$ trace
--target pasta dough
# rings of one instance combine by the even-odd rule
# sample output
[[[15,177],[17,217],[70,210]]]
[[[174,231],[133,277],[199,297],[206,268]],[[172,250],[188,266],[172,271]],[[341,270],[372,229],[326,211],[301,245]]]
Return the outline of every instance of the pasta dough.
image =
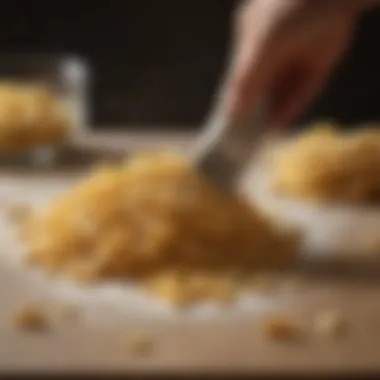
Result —
[[[281,268],[294,262],[296,234],[277,231],[259,211],[251,207],[242,198],[221,193],[192,169],[181,156],[166,154],[154,154],[135,158],[124,164],[104,167],[95,171],[87,180],[55,201],[42,213],[30,219],[25,234],[29,261],[50,271],[68,275],[80,280],[100,280],[106,278],[134,279],[143,282],[150,291],[172,302],[180,302],[210,297],[222,298],[231,292],[239,276],[258,270]]]
[[[290,142],[275,155],[273,170],[273,187],[278,193],[297,198],[311,199],[320,201],[341,203],[363,203],[380,200],[380,131],[373,127],[369,127],[361,130],[348,132],[340,132],[332,123],[319,123],[310,130],[302,134]]]
[[[17,153],[32,149],[39,146],[47,145],[62,141],[69,136],[71,126],[67,110],[62,100],[58,99],[56,95],[47,88],[41,85],[33,85],[18,83],[0,83],[0,154]]]

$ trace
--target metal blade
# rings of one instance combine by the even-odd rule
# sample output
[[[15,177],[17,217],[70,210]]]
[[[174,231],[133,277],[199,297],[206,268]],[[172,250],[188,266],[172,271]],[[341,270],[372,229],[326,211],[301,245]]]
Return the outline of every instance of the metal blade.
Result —
[[[250,158],[261,141],[260,138],[265,127],[265,118],[266,112],[264,100],[256,102],[250,113],[243,119],[239,121],[233,121],[226,118],[224,106],[219,106],[213,114],[196,144],[193,157],[193,162],[198,170],[208,177],[220,188],[226,191],[233,191],[240,176]]]

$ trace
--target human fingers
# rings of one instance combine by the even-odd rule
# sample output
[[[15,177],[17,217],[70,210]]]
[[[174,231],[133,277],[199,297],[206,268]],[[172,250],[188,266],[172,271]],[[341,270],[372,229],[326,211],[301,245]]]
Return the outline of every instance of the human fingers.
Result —
[[[270,113],[268,121],[269,124],[277,127],[281,127],[287,124],[302,112],[306,108],[323,86],[326,80],[327,71],[318,70],[307,67],[299,67],[295,66],[290,69],[287,77],[282,79],[273,90],[272,92]]]
[[[355,24],[351,19],[344,20],[340,18],[334,25],[326,30],[323,30],[319,39],[311,40],[308,48],[300,50],[295,58],[286,56],[287,61],[280,64],[286,74],[276,78],[272,85],[272,93],[273,97],[271,122],[276,125],[283,125],[289,122],[305,109],[307,106],[324,86],[337,63],[345,52],[351,40]],[[293,58],[293,62],[288,60]]]

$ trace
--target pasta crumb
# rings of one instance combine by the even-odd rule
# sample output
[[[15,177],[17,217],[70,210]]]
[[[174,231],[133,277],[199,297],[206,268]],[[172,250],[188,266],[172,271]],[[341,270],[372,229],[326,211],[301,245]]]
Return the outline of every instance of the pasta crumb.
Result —
[[[286,316],[274,316],[276,317],[271,317],[265,320],[264,326],[264,330],[265,334],[269,339],[277,341],[290,341],[294,340],[299,337],[300,333],[300,329],[294,320]]]
[[[17,311],[14,316],[13,322],[15,327],[20,330],[31,331],[39,331],[46,330],[49,326],[49,319],[45,312],[39,307],[32,305],[28,305],[23,308]]]
[[[330,311],[325,311],[316,316],[315,327],[318,333],[325,336],[337,338],[343,336],[347,331],[347,323],[343,317],[338,311],[334,310],[328,310]]]

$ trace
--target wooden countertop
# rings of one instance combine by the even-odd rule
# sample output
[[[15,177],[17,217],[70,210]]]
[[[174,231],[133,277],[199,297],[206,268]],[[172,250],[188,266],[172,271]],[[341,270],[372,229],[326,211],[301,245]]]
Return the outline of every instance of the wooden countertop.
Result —
[[[32,335],[13,331],[9,328],[0,328],[0,367],[4,370],[20,369],[73,370],[78,369],[89,370],[180,371],[185,373],[194,372],[226,372],[277,375],[298,374],[351,373],[355,371],[380,372],[380,276],[363,273],[353,276],[302,275],[302,282],[281,304],[282,313],[293,315],[305,327],[305,335],[300,341],[289,343],[274,342],[265,337],[261,327],[262,317],[258,314],[243,314],[228,320],[219,317],[201,322],[177,319],[175,322],[163,319],[158,320],[126,319],[126,323],[111,325],[89,325],[83,324],[65,325],[45,334]],[[193,138],[193,134],[121,132],[96,133],[85,144],[102,147],[106,146],[124,149],[129,152],[144,148],[167,147],[175,149],[186,149]],[[9,320],[9,306],[28,298],[24,285],[4,265],[0,265],[0,303],[4,304],[1,310],[8,310],[1,315],[6,327]],[[339,339],[324,337],[313,331],[313,322],[319,313],[331,309],[337,310],[347,319],[348,327],[347,335]],[[120,336],[134,333],[137,329],[150,329],[156,338],[153,352],[145,357],[137,357],[129,350],[121,347]],[[0,174],[0,184],[6,187],[11,178],[7,176],[7,183],[3,182]],[[22,176],[17,174],[17,186],[21,186]]]

